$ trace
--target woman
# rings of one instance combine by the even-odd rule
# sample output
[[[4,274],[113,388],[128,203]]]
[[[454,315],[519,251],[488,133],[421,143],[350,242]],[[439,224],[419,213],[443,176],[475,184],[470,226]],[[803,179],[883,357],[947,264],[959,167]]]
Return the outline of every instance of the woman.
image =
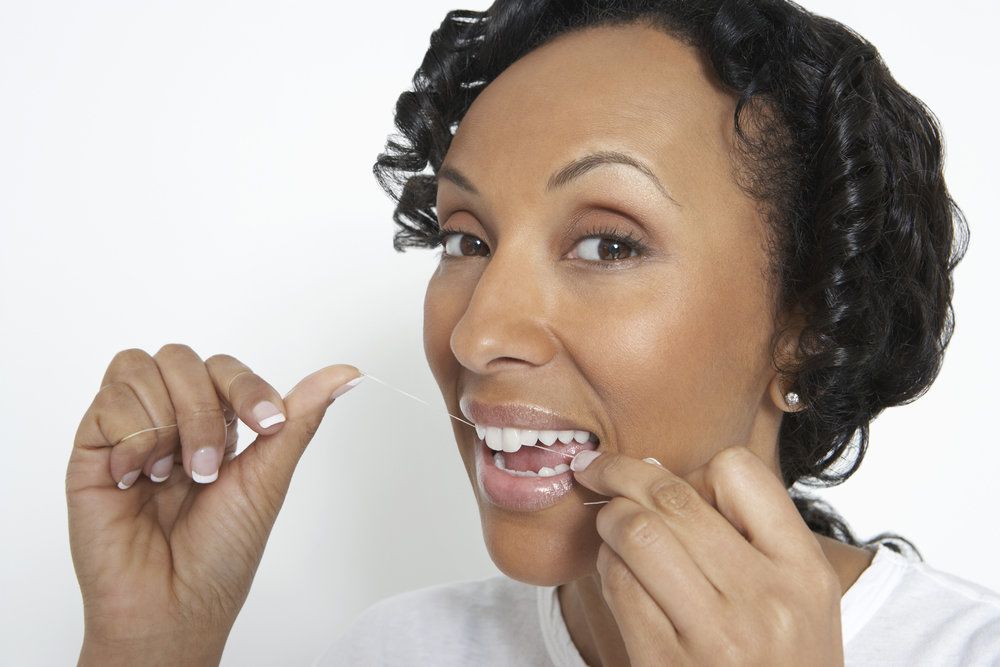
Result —
[[[922,394],[936,377],[953,328],[951,272],[966,250],[965,224],[943,181],[940,131],[931,113],[893,79],[872,46],[843,26],[783,1],[497,2],[485,12],[452,11],[434,34],[424,62],[396,107],[397,136],[375,165],[376,176],[396,201],[397,246],[441,247],[441,260],[425,292],[425,353],[449,411],[476,426],[453,421],[456,441],[479,505],[486,546],[503,576],[409,592],[374,604],[323,656],[322,664],[556,664],[560,665],[982,663],[1000,659],[1000,595],[923,563],[883,537],[861,543],[830,509],[791,490],[793,482],[838,483],[858,468],[873,417]],[[363,378],[353,365],[328,366],[307,377],[284,397],[233,356],[200,357],[188,346],[171,343],[152,355],[136,348],[116,354],[78,430],[66,477],[71,543],[85,605],[86,633],[80,662],[217,663],[250,584],[297,462],[332,401]],[[260,434],[253,446],[234,458],[236,417]]]

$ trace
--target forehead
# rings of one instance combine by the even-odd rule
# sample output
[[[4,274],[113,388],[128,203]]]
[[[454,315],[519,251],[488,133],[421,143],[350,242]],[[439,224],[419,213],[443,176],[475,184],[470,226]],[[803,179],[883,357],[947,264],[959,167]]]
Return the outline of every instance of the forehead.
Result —
[[[540,190],[553,169],[592,150],[621,150],[641,156],[676,191],[696,190],[694,169],[707,173],[728,174],[732,118],[735,99],[715,83],[709,68],[693,48],[655,28],[636,24],[621,26],[602,26],[560,35],[513,63],[482,91],[463,118],[449,148],[446,163],[479,180],[495,183],[533,182]]]

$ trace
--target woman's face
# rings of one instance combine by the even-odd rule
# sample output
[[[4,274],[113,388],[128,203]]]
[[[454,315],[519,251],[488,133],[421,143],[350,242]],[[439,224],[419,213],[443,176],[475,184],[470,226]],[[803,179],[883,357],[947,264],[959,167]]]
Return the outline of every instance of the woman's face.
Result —
[[[428,285],[425,300],[424,341],[427,358],[451,413],[460,415],[470,399],[491,405],[529,404],[547,409],[599,438],[601,450],[657,459],[680,476],[705,463],[716,451],[732,445],[750,446],[777,471],[776,442],[782,412],[776,403],[769,344],[773,326],[763,224],[752,201],[735,185],[731,155],[734,98],[715,86],[695,51],[656,29],[637,26],[596,28],[562,36],[518,60],[484,89],[461,122],[440,171],[436,210],[443,231],[456,232]],[[480,508],[485,543],[497,567],[513,578],[540,585],[562,584],[592,572],[600,540],[594,523],[598,505],[582,504],[600,497],[576,484],[553,504],[537,510],[515,510],[495,505],[478,481],[477,458],[485,448],[472,427],[453,420],[455,437]],[[550,185],[550,177],[571,161],[597,152],[626,154],[650,171],[622,164],[599,164]],[[606,238],[608,230],[638,238],[645,250]],[[477,195],[442,173],[459,173]],[[549,480],[564,487],[573,473]],[[488,455],[480,466],[495,465]]]

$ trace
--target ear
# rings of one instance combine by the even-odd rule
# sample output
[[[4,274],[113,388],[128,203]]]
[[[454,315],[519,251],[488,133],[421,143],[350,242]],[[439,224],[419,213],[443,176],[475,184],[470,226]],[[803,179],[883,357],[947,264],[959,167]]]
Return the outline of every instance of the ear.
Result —
[[[805,407],[802,395],[797,389],[792,369],[797,368],[801,359],[799,351],[799,339],[806,322],[805,314],[798,306],[793,312],[786,311],[779,319],[775,333],[777,340],[775,347],[775,359],[771,366],[775,372],[769,384],[768,391],[771,400],[778,409],[785,412],[799,412]],[[788,402],[788,398],[794,399]]]

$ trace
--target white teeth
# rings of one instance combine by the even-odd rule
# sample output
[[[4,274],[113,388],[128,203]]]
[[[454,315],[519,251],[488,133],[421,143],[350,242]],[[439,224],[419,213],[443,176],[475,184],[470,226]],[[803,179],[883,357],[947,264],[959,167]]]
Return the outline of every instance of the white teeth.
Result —
[[[540,430],[538,438],[542,442],[547,446],[551,446],[558,438],[558,432],[551,430]]]
[[[483,440],[489,448],[495,451],[515,452],[525,446],[536,446],[540,443],[545,446],[551,446],[558,441],[564,444],[569,444],[575,442],[583,444],[590,442],[592,435],[589,431],[575,430],[541,430],[475,425],[476,432],[479,439]]]
[[[504,452],[516,452],[521,446],[521,440],[518,428],[502,427],[502,447]]]
[[[502,451],[502,430],[500,427],[488,426],[485,433],[484,438],[487,445],[490,449],[497,451]]]
[[[538,430],[525,429],[520,431],[520,446],[532,446],[538,441]]]
[[[567,463],[561,463],[555,466],[555,468],[545,467],[541,468],[537,473],[532,471],[522,471],[508,470],[506,467],[503,452],[498,451],[494,453],[493,460],[496,467],[512,475],[520,477],[549,477],[567,472],[571,469]]]

